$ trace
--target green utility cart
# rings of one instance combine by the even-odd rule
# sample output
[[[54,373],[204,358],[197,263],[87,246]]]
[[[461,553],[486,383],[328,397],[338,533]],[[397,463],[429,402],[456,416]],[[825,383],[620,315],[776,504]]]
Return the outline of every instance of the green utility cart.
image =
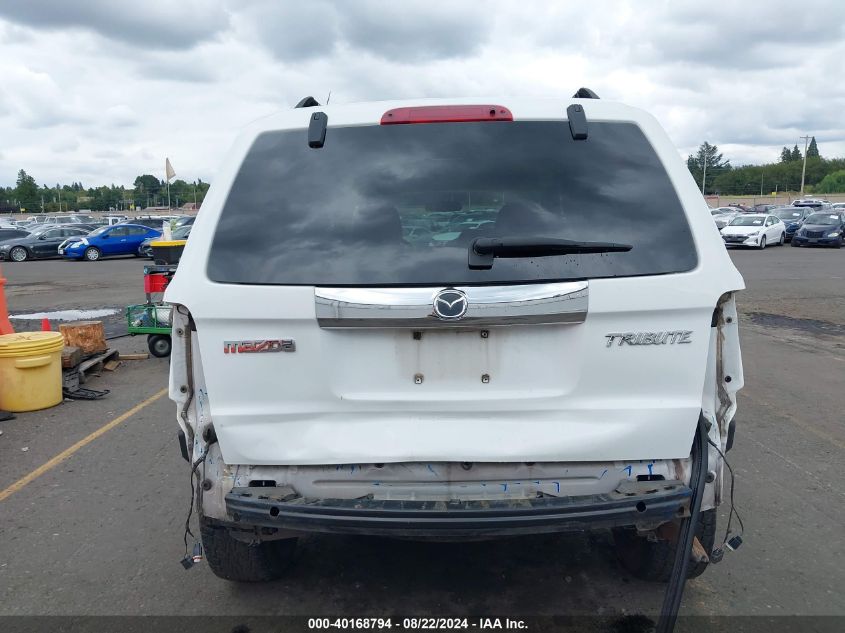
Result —
[[[127,328],[130,335],[146,334],[150,353],[157,357],[166,357],[170,355],[172,345],[171,340],[172,306],[165,303],[151,303],[147,304],[131,305],[126,307]]]
[[[148,265],[144,267],[144,288],[146,299],[146,304],[131,305],[126,308],[127,329],[130,335],[146,334],[148,339],[148,346],[151,354],[158,357],[166,357],[170,355],[172,346],[171,338],[172,318],[172,305],[163,302],[163,295],[178,267],[174,264],[164,264],[162,265]]]

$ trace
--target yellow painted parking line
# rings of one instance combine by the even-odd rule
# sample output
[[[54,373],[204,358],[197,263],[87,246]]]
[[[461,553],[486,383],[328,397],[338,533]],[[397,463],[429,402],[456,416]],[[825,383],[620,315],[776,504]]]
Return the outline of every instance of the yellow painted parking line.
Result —
[[[158,400],[167,393],[169,389],[165,388],[136,405],[129,410],[112,420],[52,458],[41,466],[29,473],[0,492],[0,501],[4,500],[47,472],[51,470],[78,451],[149,405]]]

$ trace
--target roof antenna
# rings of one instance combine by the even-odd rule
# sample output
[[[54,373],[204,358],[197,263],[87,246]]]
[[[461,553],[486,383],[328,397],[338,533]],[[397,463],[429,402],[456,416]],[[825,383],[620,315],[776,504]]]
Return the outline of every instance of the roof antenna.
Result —
[[[330,90],[327,97],[326,101],[326,105],[328,105],[331,97],[331,90]]]

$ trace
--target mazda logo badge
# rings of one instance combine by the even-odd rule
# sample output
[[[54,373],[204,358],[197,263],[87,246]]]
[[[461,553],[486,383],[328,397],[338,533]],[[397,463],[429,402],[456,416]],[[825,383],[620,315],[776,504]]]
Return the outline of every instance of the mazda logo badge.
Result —
[[[453,289],[445,289],[440,291],[435,295],[433,303],[434,310],[434,314],[441,319],[448,320],[456,320],[462,318],[466,313],[468,306],[466,295],[461,291]]]

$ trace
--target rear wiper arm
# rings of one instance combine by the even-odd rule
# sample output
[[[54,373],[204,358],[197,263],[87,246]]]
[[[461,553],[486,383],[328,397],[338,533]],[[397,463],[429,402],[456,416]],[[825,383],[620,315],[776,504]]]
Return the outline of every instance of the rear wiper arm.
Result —
[[[478,237],[470,245],[468,251],[468,264],[470,269],[491,269],[495,258],[529,258],[576,254],[595,253],[626,252],[632,250],[632,245],[606,242],[585,242],[557,238],[537,237],[512,237],[492,238]]]

